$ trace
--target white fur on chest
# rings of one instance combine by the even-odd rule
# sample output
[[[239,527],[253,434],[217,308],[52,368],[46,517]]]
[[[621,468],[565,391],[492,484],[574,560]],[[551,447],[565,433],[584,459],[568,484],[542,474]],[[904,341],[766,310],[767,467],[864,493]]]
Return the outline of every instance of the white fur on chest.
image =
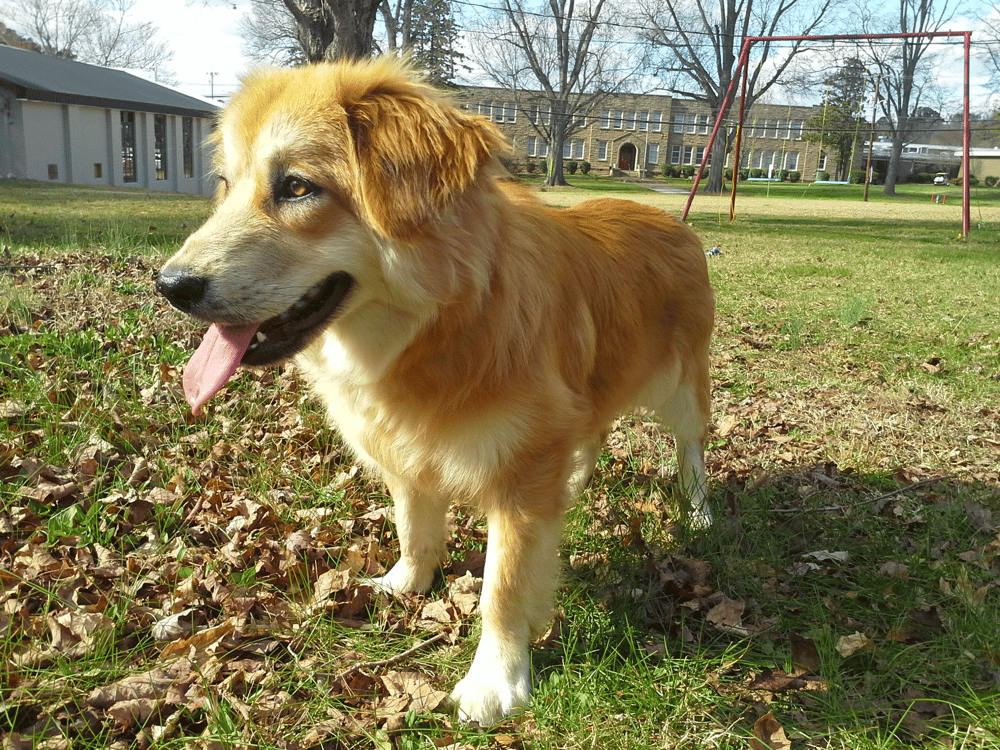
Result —
[[[391,364],[398,358],[422,324],[419,316],[406,316],[379,306],[368,313],[363,336],[343,335],[336,329],[328,330],[322,338],[298,356],[297,362],[315,394],[323,400],[330,420],[359,459],[369,467],[411,481],[418,481],[429,490],[471,499],[486,492],[526,438],[529,428],[526,416],[518,411],[492,408],[457,416],[437,414],[434,408],[418,401],[388,401],[381,381]]]

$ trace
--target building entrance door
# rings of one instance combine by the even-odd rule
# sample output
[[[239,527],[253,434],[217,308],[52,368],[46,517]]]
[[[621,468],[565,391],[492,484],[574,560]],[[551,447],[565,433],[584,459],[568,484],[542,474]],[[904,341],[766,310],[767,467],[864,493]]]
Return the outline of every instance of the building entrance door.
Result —
[[[625,171],[631,171],[635,169],[637,153],[636,146],[627,142],[620,147],[618,158],[618,169]]]

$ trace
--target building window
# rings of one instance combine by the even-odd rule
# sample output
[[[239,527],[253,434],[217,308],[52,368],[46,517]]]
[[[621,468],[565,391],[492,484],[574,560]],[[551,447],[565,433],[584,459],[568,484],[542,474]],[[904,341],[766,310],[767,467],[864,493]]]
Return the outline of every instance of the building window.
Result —
[[[132,183],[137,182],[137,172],[135,160],[136,143],[135,120],[135,112],[121,111],[121,139],[122,143],[123,183]]]
[[[616,110],[612,112],[613,126],[614,128],[619,130],[623,129],[624,119],[624,112],[620,110]]]
[[[684,146],[683,151],[683,164],[689,164],[693,163],[693,158],[694,150],[693,146]]]
[[[650,114],[650,130],[654,132],[661,132],[661,126],[662,112],[654,112]]]
[[[682,162],[682,150],[681,152],[682,147],[679,145],[675,145],[671,147],[670,163],[674,165],[680,165]]]
[[[154,155],[155,177],[157,181],[167,180],[167,128],[166,115],[158,114],[154,116]]]
[[[659,143],[649,143],[646,147],[646,163],[648,164],[655,165],[659,163]]]
[[[600,122],[600,129],[610,129],[611,125],[611,110],[603,110],[601,115]]]
[[[681,114],[676,116],[673,123],[673,133],[683,133],[684,127],[684,115]]]
[[[636,130],[636,111],[628,111],[624,113],[624,129],[629,130]]]
[[[534,136],[529,136],[527,139],[527,155],[533,157],[546,157],[548,154],[548,145],[545,140]]]
[[[94,163],[94,179],[103,179],[103,163]]]
[[[761,151],[758,156],[757,168],[761,169],[770,174],[771,170],[777,166],[776,157],[776,153],[773,151]]]
[[[505,104],[504,107],[506,121],[509,123],[512,123],[516,122],[516,106],[512,103],[510,104]]]
[[[821,151],[817,163],[817,171],[827,171],[827,154]]]
[[[695,160],[692,164],[700,165],[704,160],[705,147],[697,147],[695,154]]]
[[[182,117],[182,138],[183,160],[183,174],[185,178],[193,178],[194,174],[193,122],[193,117]]]
[[[710,115],[705,115],[699,116],[699,133],[706,136],[709,132]]]
[[[564,142],[563,157],[565,159],[584,159],[584,140],[568,140]]]
[[[689,134],[695,134],[697,129],[697,116],[693,113],[689,113],[686,117],[686,132]]]
[[[598,156],[598,160],[603,161],[608,161],[608,141],[602,140],[598,140],[597,143]]]
[[[804,123],[800,120],[790,121],[789,134],[790,139],[801,140],[802,138]]]
[[[785,169],[792,171],[796,171],[798,167],[799,152],[795,151],[786,152],[785,159]]]
[[[637,129],[640,131],[647,131],[649,124],[649,111],[640,111],[636,113],[637,125]]]
[[[47,164],[48,180],[59,180],[58,164]]]

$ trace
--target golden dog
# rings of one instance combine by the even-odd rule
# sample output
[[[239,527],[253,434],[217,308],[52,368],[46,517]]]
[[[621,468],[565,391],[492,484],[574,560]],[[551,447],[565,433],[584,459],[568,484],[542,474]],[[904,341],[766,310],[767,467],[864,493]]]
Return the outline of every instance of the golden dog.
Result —
[[[550,617],[563,512],[590,477],[611,421],[621,411],[640,407],[655,413],[675,435],[681,486],[691,501],[694,522],[708,522],[703,451],[709,417],[709,347],[714,308],[704,252],[690,229],[661,211],[631,202],[600,199],[562,210],[544,206],[526,191],[499,179],[503,137],[486,119],[463,112],[392,58],[253,73],[222,114],[215,135],[219,187],[215,212],[162,269],[157,286],[175,307],[213,325],[184,373],[185,393],[196,413],[240,365],[265,365],[293,358],[327,408],[330,419],[363,463],[381,474],[394,499],[401,558],[375,585],[391,592],[428,590],[444,552],[447,507],[452,499],[477,503],[487,517],[489,540],[481,605],[484,629],[472,664],[452,696],[462,719],[486,724],[525,706],[530,696],[529,642]]]

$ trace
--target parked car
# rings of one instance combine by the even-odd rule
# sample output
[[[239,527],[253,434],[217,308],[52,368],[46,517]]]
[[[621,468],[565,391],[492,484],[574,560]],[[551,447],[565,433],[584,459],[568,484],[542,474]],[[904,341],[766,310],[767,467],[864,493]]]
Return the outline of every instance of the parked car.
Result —
[[[933,185],[947,185],[949,182],[949,178],[948,174],[943,172],[938,172],[935,176],[933,180]]]

